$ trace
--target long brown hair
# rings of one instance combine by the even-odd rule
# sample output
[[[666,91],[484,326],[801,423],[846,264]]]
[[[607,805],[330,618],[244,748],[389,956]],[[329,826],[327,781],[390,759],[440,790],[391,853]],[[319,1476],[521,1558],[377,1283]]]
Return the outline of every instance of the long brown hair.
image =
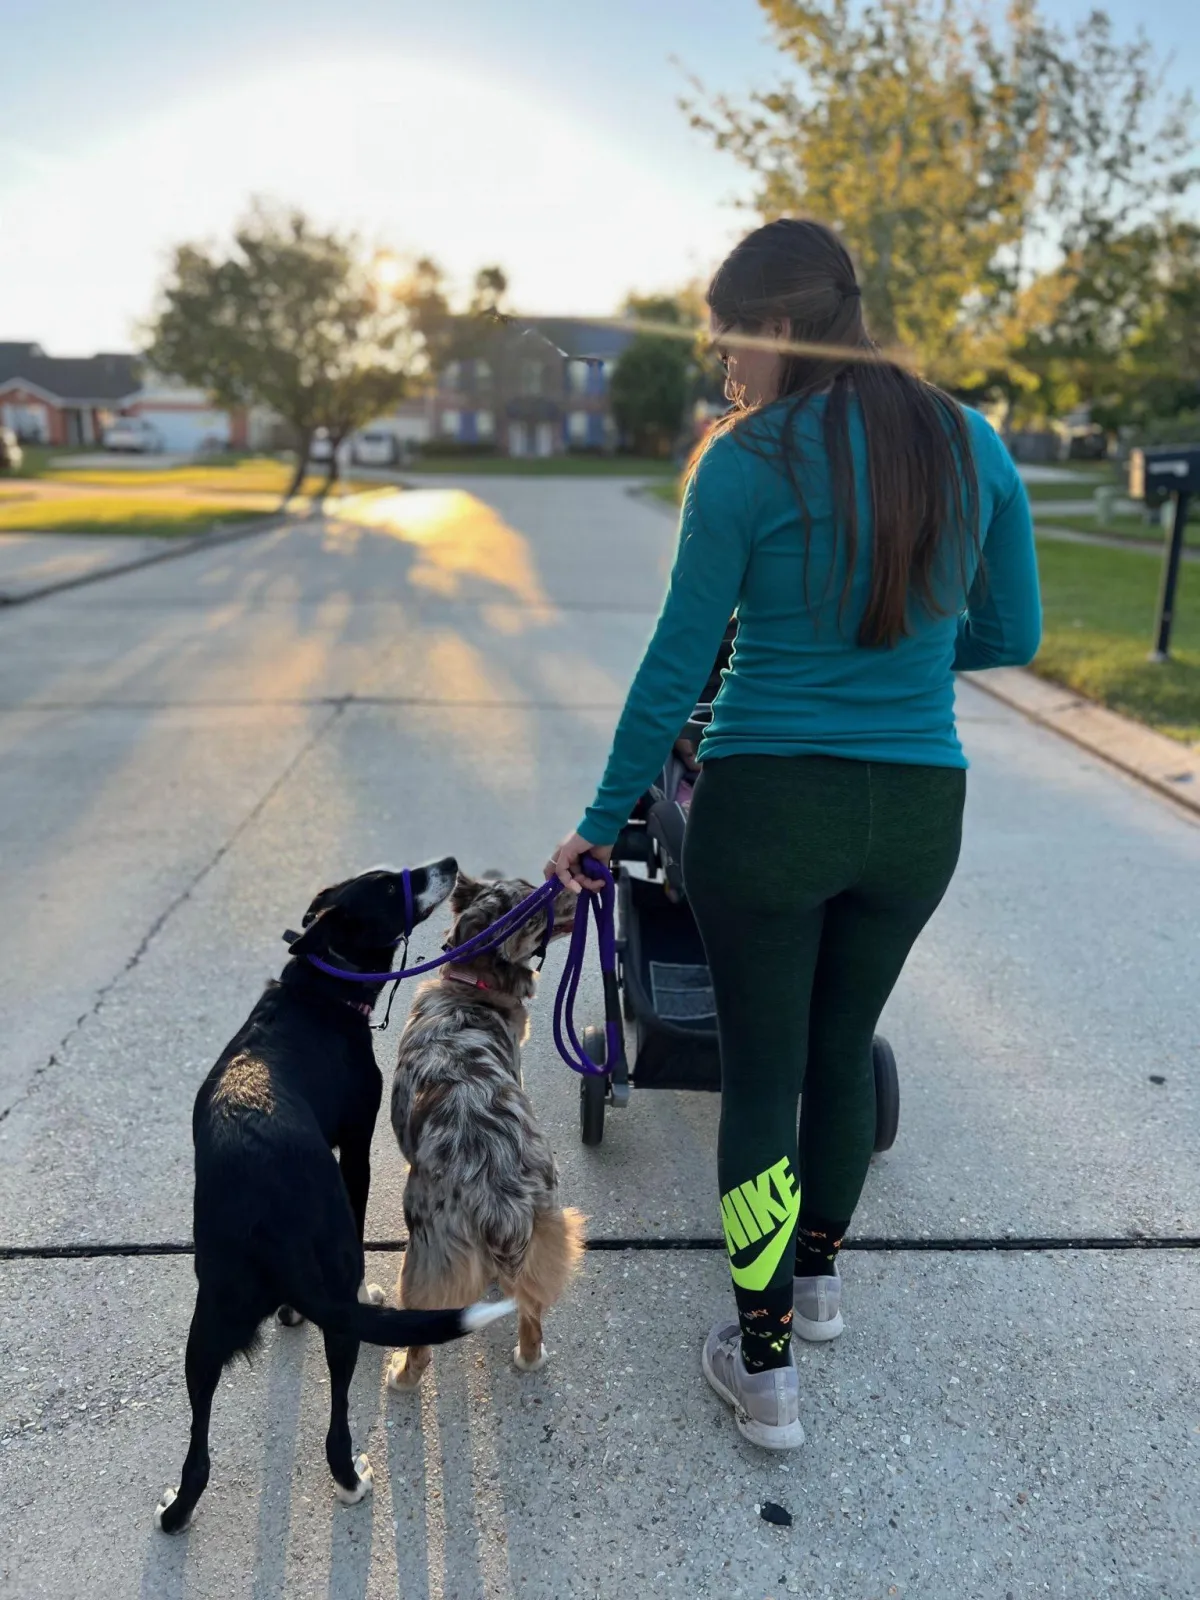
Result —
[[[744,446],[783,464],[808,528],[812,528],[798,467],[797,416],[817,394],[826,393],[822,437],[828,457],[836,530],[846,540],[847,566],[840,606],[847,602],[855,568],[860,530],[848,423],[852,398],[857,400],[865,433],[873,540],[869,597],[856,635],[861,646],[893,646],[910,632],[912,603],[931,615],[947,615],[959,601],[948,602],[936,581],[949,554],[964,589],[979,551],[978,485],[966,422],[959,407],[948,395],[884,356],[869,338],[852,260],[834,231],[812,220],[781,219],[754,230],[734,248],[713,277],[705,297],[716,324],[726,334],[777,338],[781,351],[780,386],[774,406],[789,403],[780,427],[757,427],[757,411],[739,402],[713,433],[731,432]],[[805,587],[807,602],[808,562],[806,538]]]

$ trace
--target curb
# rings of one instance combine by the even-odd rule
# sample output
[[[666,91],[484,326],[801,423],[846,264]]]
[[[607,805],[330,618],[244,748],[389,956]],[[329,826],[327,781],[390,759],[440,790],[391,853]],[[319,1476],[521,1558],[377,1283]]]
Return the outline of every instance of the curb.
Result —
[[[234,524],[215,532],[210,532],[182,540],[168,548],[141,555],[130,561],[55,581],[21,593],[0,592],[0,609],[13,608],[69,590],[96,583],[163,562],[181,558],[195,552],[238,541],[255,535],[275,531],[293,521],[304,520],[284,515],[248,523]]]
[[[1129,775],[1200,818],[1200,748],[1185,746],[1131,719],[1093,703],[1065,687],[1020,668],[998,668],[963,676],[965,681],[1026,716],[1029,720],[1058,734]]]

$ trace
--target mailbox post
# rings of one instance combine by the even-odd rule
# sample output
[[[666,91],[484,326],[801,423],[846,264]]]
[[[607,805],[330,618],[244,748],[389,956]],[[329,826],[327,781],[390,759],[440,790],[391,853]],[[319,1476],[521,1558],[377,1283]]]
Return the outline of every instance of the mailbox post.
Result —
[[[1194,493],[1200,492],[1200,445],[1138,449],[1131,452],[1129,466],[1129,491],[1131,499],[1142,500],[1150,509],[1172,501],[1173,513],[1167,534],[1154,647],[1150,655],[1151,661],[1164,662],[1168,659],[1177,584],[1190,499]]]

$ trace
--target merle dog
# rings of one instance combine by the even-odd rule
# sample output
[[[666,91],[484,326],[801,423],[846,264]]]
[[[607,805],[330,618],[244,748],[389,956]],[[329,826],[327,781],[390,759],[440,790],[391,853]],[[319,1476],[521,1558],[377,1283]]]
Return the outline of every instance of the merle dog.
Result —
[[[192,1409],[191,1439],[178,1490],[167,1490],[154,1515],[159,1528],[171,1533],[185,1526],[209,1480],[208,1430],[211,1404],[224,1365],[254,1344],[261,1321],[279,1307],[282,1322],[307,1317],[322,1329],[331,1382],[331,1416],[325,1451],[340,1500],[358,1502],[373,1485],[368,1458],[353,1456],[347,1397],[361,1340],[380,1345],[446,1342],[512,1308],[478,1307],[463,1311],[401,1311],[381,1306],[382,1292],[364,1288],[363,1234],[370,1182],[369,1152],[382,1091],[368,1020],[381,986],[334,978],[311,965],[309,954],[359,973],[389,971],[407,916],[402,874],[381,868],[325,889],[311,903],[280,979],[268,987],[203,1084],[193,1110],[196,1180],[194,1206],[195,1267],[199,1287],[186,1350],[186,1381]],[[422,922],[451,893],[457,864],[448,858],[411,871],[412,920]]]
[[[527,1007],[538,983],[530,962],[545,950],[545,940],[571,932],[578,901],[563,889],[555,899],[550,929],[540,917],[516,930],[496,950],[441,969],[440,977],[420,988],[401,1038],[391,1100],[392,1125],[410,1168],[403,1203],[409,1238],[397,1291],[402,1306],[414,1309],[479,1298],[493,1280],[516,1299],[519,1314],[516,1366],[529,1372],[543,1365],[542,1315],[557,1302],[583,1257],[583,1216],[561,1204],[556,1162],[522,1083],[521,1051],[528,1029]],[[450,901],[455,918],[449,942],[458,947],[487,928],[534,891],[531,884],[519,879],[473,880],[459,874]],[[428,1346],[414,1342],[392,1359],[387,1382],[394,1389],[414,1388],[431,1360]]]

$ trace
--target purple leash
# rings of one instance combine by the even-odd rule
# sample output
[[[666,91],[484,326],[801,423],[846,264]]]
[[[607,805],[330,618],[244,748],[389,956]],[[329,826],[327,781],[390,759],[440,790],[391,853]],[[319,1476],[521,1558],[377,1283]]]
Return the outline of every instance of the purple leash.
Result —
[[[583,857],[582,868],[588,876],[603,880],[601,891],[580,893],[567,956],[554,1003],[554,1041],[561,1057],[577,1074],[602,1075],[611,1072],[621,1053],[619,1010],[609,1002],[616,995],[615,885],[607,866],[590,857]],[[494,951],[521,927],[540,914],[546,918],[546,944],[553,930],[554,904],[562,886],[551,878],[473,938],[419,965],[381,973],[364,973],[338,968],[309,953],[307,960],[323,973],[346,981],[383,984],[427,974],[444,966]],[[574,1023],[574,1004],[586,956],[589,910],[595,915],[606,1001],[606,1062],[594,1063],[580,1046]],[[410,873],[403,869],[406,920],[405,949],[413,928],[414,912]]]

